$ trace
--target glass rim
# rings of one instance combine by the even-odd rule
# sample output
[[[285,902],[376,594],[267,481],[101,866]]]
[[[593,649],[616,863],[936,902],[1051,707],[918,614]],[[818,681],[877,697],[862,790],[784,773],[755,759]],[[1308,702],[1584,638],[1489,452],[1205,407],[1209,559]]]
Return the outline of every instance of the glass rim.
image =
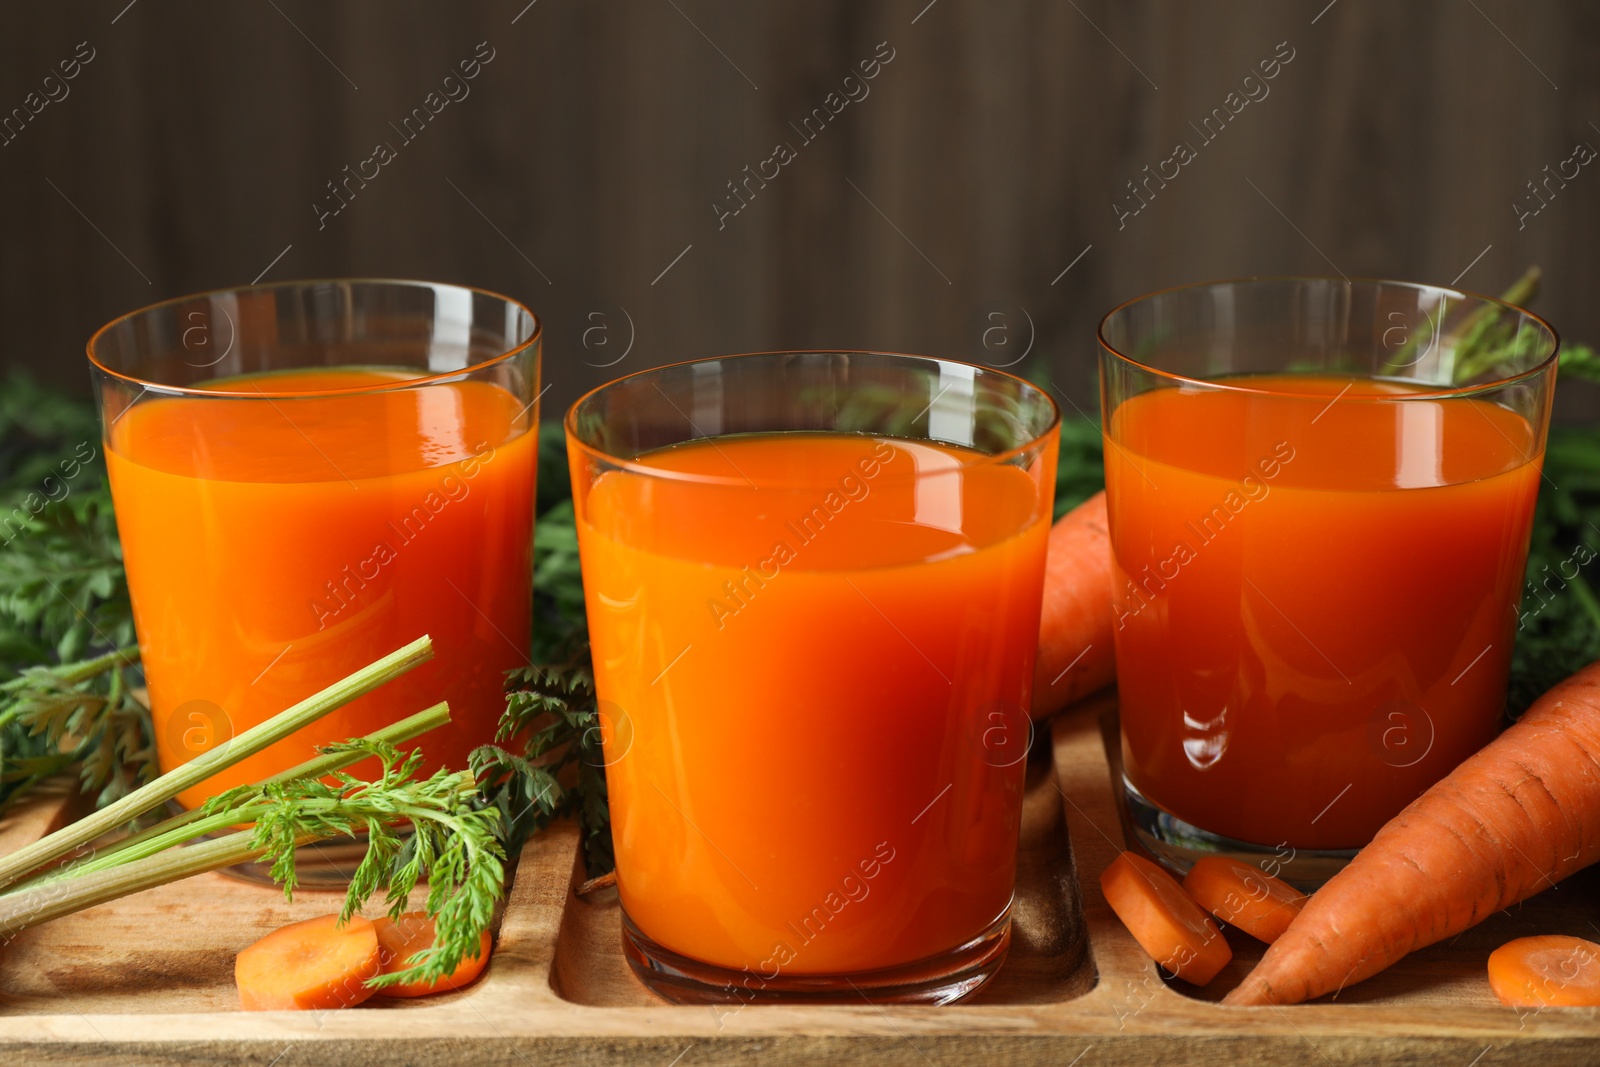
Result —
[[[86,343],[86,354],[93,368],[109,377],[141,387],[141,391],[201,398],[270,400],[349,396],[384,393],[451,381],[509,360],[542,340],[543,320],[522,302],[498,292],[471,285],[415,279],[361,276],[357,277],[307,278],[238,286],[226,286],[170,297],[120,315],[95,330]],[[409,288],[450,288],[498,300],[525,313],[533,322],[533,331],[526,340],[487,359],[454,370],[388,382],[315,391],[275,391],[214,389],[160,383],[110,368],[97,354],[96,346],[110,330],[137,317],[197,299],[225,294],[278,290],[309,286],[362,284]]]
[[[1041,431],[1031,434],[1022,444],[993,453],[981,453],[972,466],[1007,462],[1038,446],[1061,425],[1062,412],[1047,390],[1024,378],[986,365],[941,357],[872,349],[802,348],[752,351],[692,359],[639,370],[589,389],[572,402],[561,421],[569,449],[575,446],[588,455],[602,460],[616,468],[652,478],[713,486],[745,487],[761,490],[791,487],[797,483],[786,481],[780,484],[755,486],[748,479],[676,472],[636,462],[637,457],[627,458],[616,456],[583,440],[575,426],[578,408],[603,392],[628,381],[649,375],[694,365],[751,358],[805,355],[885,357],[935,364],[955,364],[1018,383],[1045,399],[1051,418]],[[948,475],[950,471],[927,471],[914,474],[914,478]],[[708,435],[676,443],[716,440],[720,435]]]
[[[1287,275],[1253,275],[1164,287],[1121,302],[1103,316],[1096,330],[1096,341],[1105,354],[1173,384],[1262,396],[1302,396],[1282,389],[1265,389],[1187,375],[1155,367],[1119,350],[1106,338],[1106,328],[1111,319],[1130,307],[1156,297],[1188,291],[1265,283],[1306,281],[1338,283],[1352,288],[1389,286],[1403,289],[1424,290],[1493,306],[1527,318],[1549,334],[1550,352],[1536,364],[1517,373],[1487,381],[1397,394],[1358,394],[1348,400],[1387,403],[1461,398],[1501,389],[1547,373],[1558,361],[1561,350],[1561,336],[1547,320],[1531,310],[1496,297],[1453,287],[1367,276]],[[1372,381],[1388,380],[1375,375],[1367,376]]]

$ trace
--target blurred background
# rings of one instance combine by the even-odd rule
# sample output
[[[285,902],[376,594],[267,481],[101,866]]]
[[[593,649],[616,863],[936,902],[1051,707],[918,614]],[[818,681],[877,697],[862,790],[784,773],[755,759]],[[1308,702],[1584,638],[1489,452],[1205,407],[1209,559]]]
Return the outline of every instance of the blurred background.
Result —
[[[523,299],[545,320],[546,420],[591,385],[655,364],[740,351],[792,347],[874,347],[1043,369],[1085,410],[1093,410],[1094,327],[1112,305],[1160,286],[1259,272],[1388,276],[1498,294],[1532,263],[1546,271],[1537,309],[1573,340],[1600,341],[1597,205],[1600,201],[1600,4],[1493,0],[1306,0],[1212,3],[1104,0],[919,0],[740,3],[735,0],[486,0],[451,3],[153,0],[6,4],[0,59],[0,362],[87,395],[84,340],[106,320],[154,301],[212,287],[333,275],[400,276],[479,285]]]

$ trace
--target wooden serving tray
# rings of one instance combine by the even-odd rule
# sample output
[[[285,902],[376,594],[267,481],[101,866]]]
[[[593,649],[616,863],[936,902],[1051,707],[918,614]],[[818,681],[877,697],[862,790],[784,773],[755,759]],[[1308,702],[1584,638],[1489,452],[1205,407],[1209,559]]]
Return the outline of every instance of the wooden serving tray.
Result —
[[[486,977],[460,993],[413,1001],[375,1000],[353,1010],[313,1013],[238,1012],[231,967],[236,951],[283,923],[335,910],[340,894],[307,889],[288,905],[279,892],[210,874],[131,897],[24,932],[0,950],[0,1062],[40,1064],[252,1063],[261,1065],[574,1064],[640,1063],[671,1067],[759,1060],[765,1065],[860,1061],[918,1067],[968,1064],[977,1057],[1017,1064],[1104,1065],[1441,1064],[1469,1067],[1524,1063],[1548,1067],[1600,1064],[1600,1010],[1518,1011],[1498,1005],[1486,986],[1488,951],[1511,937],[1540,931],[1600,936],[1600,881],[1591,870],[1443,945],[1425,950],[1331,1001],[1285,1008],[1232,1009],[1210,1003],[1236,982],[1261,947],[1230,931],[1237,962],[1206,990],[1166,982],[1109,911],[1095,878],[1125,841],[1113,788],[1114,704],[1104,697],[1063,714],[1030,762],[1013,949],[1002,973],[973,1000],[953,1007],[678,1007],[659,1001],[635,980],[620,954],[618,905],[611,890],[579,899],[578,832],[563,825],[529,843],[522,855]],[[0,850],[13,848],[71,816],[65,799],[46,796],[0,827]]]

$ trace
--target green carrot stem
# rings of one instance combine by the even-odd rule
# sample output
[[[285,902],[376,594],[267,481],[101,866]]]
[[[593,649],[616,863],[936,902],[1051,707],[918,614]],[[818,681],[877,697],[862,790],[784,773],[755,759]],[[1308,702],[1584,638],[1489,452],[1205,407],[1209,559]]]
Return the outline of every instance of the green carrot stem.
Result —
[[[115,708],[119,703],[123,694],[124,678],[120,663],[110,670],[109,690],[107,700],[107,706]]]
[[[1502,293],[1499,299],[1506,303],[1521,307],[1531,302],[1539,295],[1542,279],[1542,271],[1537,265],[1528,267],[1521,277]]]
[[[111,831],[242,760],[266,748],[432,657],[432,642],[426,635],[352,674],[277,715],[167,773],[104,808],[0,859],[0,887],[8,886],[41,867]]]
[[[125,896],[200,873],[256,860],[265,850],[252,844],[253,833],[241,831],[171,852],[134,861],[85,876],[0,896],[0,936],[7,936],[37,924]],[[321,839],[320,835],[308,834],[296,840],[299,846]]]
[[[1482,304],[1465,318],[1455,331],[1452,338],[1437,338],[1440,349],[1453,350],[1456,362],[1453,381],[1468,380],[1483,368],[1496,362],[1500,356],[1498,346],[1492,346],[1482,353],[1478,351],[1484,344],[1487,335],[1499,322],[1502,309],[1497,304]],[[1537,296],[1542,275],[1539,267],[1533,265],[1501,295],[1500,300],[1511,305],[1524,306]],[[1384,374],[1395,374],[1417,362],[1416,350],[1423,339],[1413,331],[1413,336],[1385,363]],[[1446,297],[1436,329],[1442,329],[1448,301]],[[1431,344],[1432,331],[1428,335]],[[1473,374],[1465,373],[1470,368]]]
[[[172,817],[144,830],[97,849],[91,857],[71,865],[58,867],[6,889],[3,893],[17,893],[66,879],[82,877],[120,864],[144,859],[167,848],[213,832],[252,821],[257,808],[246,806],[203,817],[203,809],[196,808]],[[449,722],[448,703],[441,703],[366,735],[365,740],[398,746]],[[299,778],[320,778],[369,757],[366,751],[338,750],[324,753],[295,767],[262,780],[258,785],[265,786]]]
[[[137,646],[130,646],[105,653],[100,656],[63,667],[55,672],[59,677],[70,684],[86,680],[112,668],[126,666],[138,661],[141,655]]]
[[[1460,339],[1454,343],[1457,356],[1455,381],[1469,381],[1507,356],[1508,341],[1515,342],[1514,333],[1509,339],[1505,336],[1507,324],[1502,317],[1502,308],[1493,304],[1483,304],[1466,318],[1456,333]],[[1542,274],[1538,267],[1531,267],[1499,297],[1505,303],[1520,307],[1530,302],[1537,296]]]
[[[116,649],[91,659],[65,665],[49,672],[53,678],[66,685],[75,685],[103,673],[109,669],[124,667],[138,661],[140,653],[136,645],[124,648]],[[0,690],[13,692],[27,688],[30,681],[29,672],[25,673],[3,684]],[[0,721],[8,721],[16,715],[17,709],[13,708],[0,717]]]

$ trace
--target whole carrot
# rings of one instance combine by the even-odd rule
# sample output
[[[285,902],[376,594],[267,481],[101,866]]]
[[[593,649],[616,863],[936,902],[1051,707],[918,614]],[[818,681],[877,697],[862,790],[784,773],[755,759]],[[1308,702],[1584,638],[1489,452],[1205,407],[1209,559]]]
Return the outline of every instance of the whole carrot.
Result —
[[[1044,593],[1031,713],[1035,719],[1048,716],[1076,700],[1111,684],[1116,679],[1113,653],[1112,562],[1105,496],[1101,491],[1062,517],[1052,528],[1048,544]]]
[[[1239,1006],[1299,1003],[1372,976],[1412,951],[1454,935],[1600,859],[1600,664],[1595,662],[1549,691],[1515,724],[1388,822],[1350,864],[1319,890],[1225,1003]]]

